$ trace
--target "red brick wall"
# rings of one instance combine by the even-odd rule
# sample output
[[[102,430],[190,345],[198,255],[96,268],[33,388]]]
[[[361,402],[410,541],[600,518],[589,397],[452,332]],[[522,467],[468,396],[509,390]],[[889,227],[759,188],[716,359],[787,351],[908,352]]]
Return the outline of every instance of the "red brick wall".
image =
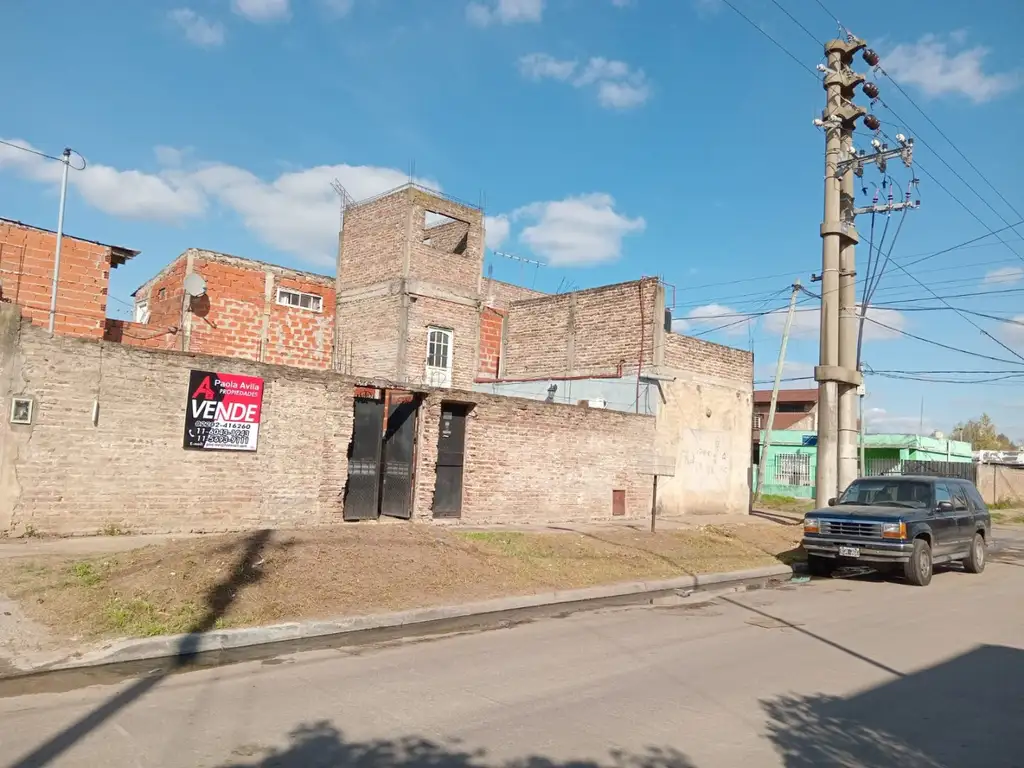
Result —
[[[657,278],[643,280],[541,298],[513,302],[509,307],[506,319],[504,362],[504,376],[508,378],[533,378],[614,373],[621,362],[626,370],[635,370],[642,357],[645,366],[653,362],[655,328],[663,325],[663,318],[655,318],[656,297],[659,289]]]
[[[107,318],[104,336],[105,341],[152,349],[158,349],[169,350],[178,348],[178,331],[175,327],[162,330],[149,324],[145,324]]]
[[[149,337],[160,333],[168,341],[164,347],[209,354],[310,368],[330,368],[332,356],[335,297],[332,278],[307,275],[210,252],[194,250],[183,254],[159,275],[137,292],[136,299],[147,301],[151,319],[145,325],[122,329],[122,342],[138,346],[154,347]],[[277,304],[277,290],[281,287],[319,295],[322,299],[320,312]],[[190,301],[191,311],[182,315],[184,295],[183,284],[191,256],[193,273],[200,275],[206,282],[206,295]],[[184,330],[171,332],[184,324]]]
[[[101,339],[104,335],[111,248],[65,236],[63,242],[55,318],[55,333]],[[48,326],[56,242],[55,233],[0,220],[0,279],[3,300],[18,305],[31,322],[44,328]]]
[[[504,319],[504,312],[486,306],[481,315],[479,366],[478,378],[496,379],[499,373],[502,341],[502,330]]]

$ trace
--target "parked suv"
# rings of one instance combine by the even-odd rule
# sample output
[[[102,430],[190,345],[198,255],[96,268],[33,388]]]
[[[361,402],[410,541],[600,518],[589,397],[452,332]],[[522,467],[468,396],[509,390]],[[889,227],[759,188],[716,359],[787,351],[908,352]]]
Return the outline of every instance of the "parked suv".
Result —
[[[812,575],[827,576],[839,565],[867,564],[883,570],[887,568],[900,569],[912,584],[923,586],[930,584],[934,564],[961,560],[968,573],[981,573],[985,567],[986,547],[991,538],[991,520],[989,511],[975,485],[968,480],[923,476],[887,476],[862,478],[854,481],[838,499],[829,499],[829,508],[812,511],[805,516],[803,543]]]

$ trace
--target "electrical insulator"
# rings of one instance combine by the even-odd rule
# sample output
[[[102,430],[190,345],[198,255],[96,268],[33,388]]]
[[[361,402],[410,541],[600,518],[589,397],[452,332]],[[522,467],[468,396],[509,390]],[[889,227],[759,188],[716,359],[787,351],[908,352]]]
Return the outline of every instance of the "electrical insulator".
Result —
[[[869,114],[864,117],[864,123],[866,127],[872,130],[877,130],[880,128],[881,124],[880,120],[872,114]]]
[[[880,61],[880,56],[872,49],[868,48],[863,51],[862,56],[863,59],[869,66],[874,67],[878,65]]]
[[[879,88],[875,83],[871,82],[865,82],[862,87],[863,92],[870,98],[874,99],[878,98],[879,94]]]

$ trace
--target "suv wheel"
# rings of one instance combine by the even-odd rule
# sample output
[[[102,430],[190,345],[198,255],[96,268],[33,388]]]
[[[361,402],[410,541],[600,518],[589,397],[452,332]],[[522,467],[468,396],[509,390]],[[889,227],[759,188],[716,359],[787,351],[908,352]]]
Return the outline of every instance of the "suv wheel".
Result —
[[[807,564],[809,573],[813,576],[820,577],[827,577],[831,576],[835,568],[835,564],[832,559],[817,555],[809,554],[807,557]]]
[[[977,574],[981,573],[985,569],[986,555],[986,545],[984,537],[980,532],[976,532],[972,540],[968,557],[963,560],[963,566],[968,573]]]
[[[914,540],[911,558],[904,564],[904,573],[909,582],[917,586],[927,586],[931,581],[933,569],[932,552],[927,540],[921,538]]]

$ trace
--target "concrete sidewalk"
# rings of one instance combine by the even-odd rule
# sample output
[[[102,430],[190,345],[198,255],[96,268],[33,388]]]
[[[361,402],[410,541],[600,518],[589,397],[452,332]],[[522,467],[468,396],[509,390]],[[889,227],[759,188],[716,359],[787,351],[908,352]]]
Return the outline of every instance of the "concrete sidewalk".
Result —
[[[147,535],[98,536],[57,538],[24,538],[0,539],[0,559],[58,555],[65,555],[71,557],[80,556],[84,557],[130,551],[152,545],[164,544],[172,541],[197,537],[207,534],[153,534]]]

